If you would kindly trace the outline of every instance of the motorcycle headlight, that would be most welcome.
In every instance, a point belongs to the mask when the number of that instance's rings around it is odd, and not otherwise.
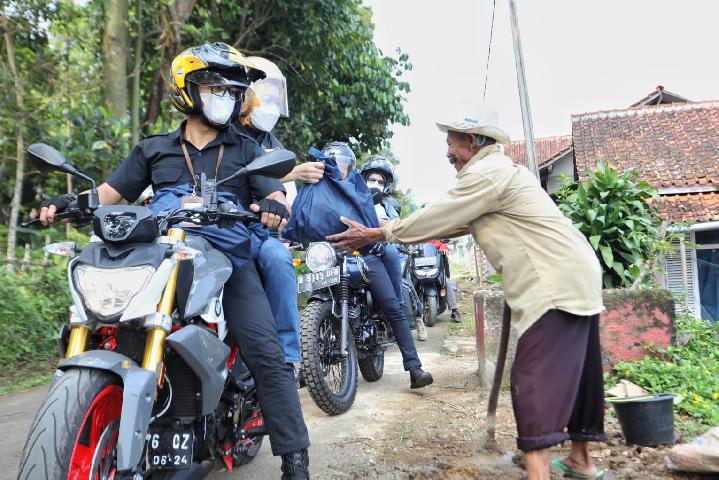
[[[437,275],[439,271],[437,267],[432,267],[434,268],[424,269],[417,269],[415,274],[419,277],[431,277]]]
[[[102,318],[112,317],[124,311],[132,298],[145,288],[156,269],[151,266],[142,266],[113,269],[106,269],[85,265],[79,265],[74,270],[75,285],[87,308],[96,315]]]
[[[326,270],[336,265],[337,259],[336,253],[333,247],[328,242],[319,242],[315,243],[311,243],[307,249],[305,257],[305,261],[309,269],[313,272],[317,272]]]

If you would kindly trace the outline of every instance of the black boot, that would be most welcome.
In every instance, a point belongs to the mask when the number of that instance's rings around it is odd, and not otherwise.
[[[303,449],[298,451],[293,452],[282,455],[282,480],[309,480],[310,477],[308,468],[309,464],[309,459],[307,449]]]
[[[433,378],[431,373],[423,371],[421,368],[417,367],[410,370],[411,388],[415,389],[424,387],[433,383]]]
[[[454,309],[451,313],[451,318],[454,322],[459,323],[463,322],[462,321],[461,315],[458,309]]]

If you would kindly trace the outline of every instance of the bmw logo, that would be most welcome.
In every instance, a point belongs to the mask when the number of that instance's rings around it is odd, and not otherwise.
[[[218,300],[215,301],[215,315],[219,317],[221,315],[222,311],[222,307],[221,303],[218,298]]]

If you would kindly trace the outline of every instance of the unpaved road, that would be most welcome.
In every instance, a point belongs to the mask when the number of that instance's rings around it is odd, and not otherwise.
[[[313,479],[351,478],[348,473],[381,460],[373,457],[375,444],[383,441],[384,431],[396,424],[397,417],[404,414],[426,395],[437,392],[443,376],[435,374],[435,385],[416,392],[409,389],[409,376],[402,368],[401,357],[397,348],[392,346],[386,353],[385,373],[380,381],[372,383],[365,382],[360,376],[357,396],[352,410],[342,415],[331,418],[314,405],[306,389],[300,389],[303,410],[310,434],[312,445],[310,451],[310,467]],[[0,479],[14,479],[25,439],[35,413],[48,389],[44,386],[0,397]],[[280,475],[280,459],[272,456],[268,439],[254,462],[233,472],[219,471],[210,476],[213,480],[230,479],[250,479],[254,480],[277,479]],[[440,354],[442,339],[446,333],[446,326],[442,322],[430,330],[430,339],[426,342],[417,342],[420,355],[426,369],[439,368],[443,358]]]

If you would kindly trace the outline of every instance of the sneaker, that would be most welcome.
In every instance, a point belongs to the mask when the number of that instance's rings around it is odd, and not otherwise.
[[[424,387],[433,383],[433,378],[431,373],[423,371],[421,368],[417,367],[410,370],[411,388],[416,389]]]
[[[416,320],[417,328],[417,336],[419,341],[426,341],[428,337],[427,331],[425,325],[423,321],[423,319],[419,318]]]
[[[282,464],[281,468],[282,474],[281,480],[309,480],[310,477],[308,468],[309,464],[309,461],[307,449],[300,450],[282,455]]]
[[[451,318],[453,322],[457,323],[461,323],[462,321],[461,315],[458,309],[454,309],[451,313]]]

